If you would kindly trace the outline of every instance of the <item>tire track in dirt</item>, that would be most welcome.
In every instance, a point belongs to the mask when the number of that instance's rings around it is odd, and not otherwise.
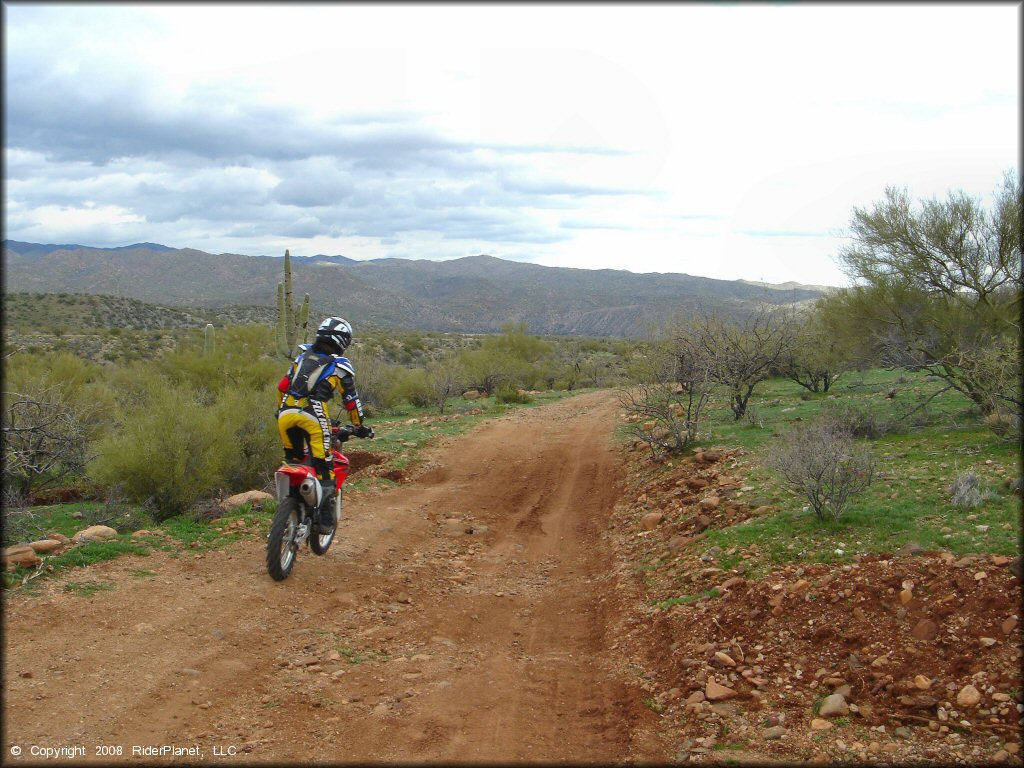
[[[569,761],[578,762],[663,761],[669,755],[656,735],[657,717],[641,703],[643,694],[610,647],[625,609],[604,532],[621,487],[618,457],[610,442],[616,403],[609,393],[594,393],[502,417],[433,451],[432,466],[411,483],[379,495],[350,494],[336,543],[322,560],[303,551],[289,580],[274,584],[263,570],[263,539],[253,538],[216,552],[172,558],[163,553],[100,564],[65,580],[109,579],[117,588],[86,598],[65,594],[55,581],[43,597],[8,599],[5,640],[4,755],[12,744],[122,744],[199,745],[209,761],[214,747],[234,747],[245,761],[398,762]],[[158,574],[150,579],[132,576],[142,567]]]

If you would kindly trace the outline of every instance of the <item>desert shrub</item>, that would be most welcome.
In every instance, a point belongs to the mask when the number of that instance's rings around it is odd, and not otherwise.
[[[425,370],[417,368],[405,368],[397,367],[392,370],[390,378],[390,384],[385,400],[393,405],[402,402],[407,402],[418,407],[425,407],[430,405],[432,401],[432,394],[430,384]]]
[[[984,501],[987,495],[982,492],[980,476],[972,472],[968,471],[958,474],[948,487],[951,503],[957,507],[970,508],[979,507]]]
[[[157,522],[182,512],[201,496],[213,493],[223,479],[223,470],[232,442],[232,426],[212,416],[209,401],[188,387],[175,386],[158,379],[147,403],[128,409],[114,431],[97,444],[97,457],[89,464],[89,475],[104,487],[122,486],[128,498],[137,502],[151,500]]]
[[[764,419],[759,409],[753,405],[748,405],[746,413],[746,419],[750,427],[758,429],[763,429],[765,426]]]
[[[654,346],[643,360],[636,360],[631,370],[635,385],[619,391],[619,402],[629,415],[631,435],[649,446],[653,460],[660,460],[669,455],[680,453],[695,441],[705,422],[704,410],[714,389],[710,369],[703,358],[696,358],[685,353],[675,354],[666,345]]]
[[[2,493],[3,501],[3,545],[7,546],[18,543],[26,543],[41,538],[46,533],[46,521],[33,512],[24,493],[18,488],[5,482]]]
[[[134,361],[116,365],[107,366],[105,385],[115,395],[119,413],[126,403],[133,405],[145,403],[149,400],[151,394],[164,379],[151,365],[143,361]]]
[[[1000,438],[1004,440],[1019,440],[1021,436],[1021,430],[1022,426],[1020,414],[1013,413],[1006,410],[995,410],[983,419],[983,424]]]
[[[505,386],[498,390],[495,396],[498,402],[509,404],[524,404],[532,402],[533,398],[527,393],[512,386]]]
[[[874,473],[874,458],[869,446],[855,441],[850,431],[838,421],[825,417],[798,426],[785,435],[767,452],[766,466],[780,473],[791,486],[805,497],[820,521],[830,517],[836,521],[841,516],[852,496],[865,490],[872,481]]]
[[[230,390],[222,393],[213,410],[212,419],[222,426],[221,439],[225,441],[223,449],[223,481],[226,487],[233,491],[260,489],[268,485],[282,457],[282,451],[273,406],[276,402],[276,387],[269,383],[263,390]]]
[[[176,351],[160,359],[158,367],[162,374],[173,383],[188,386],[209,396],[218,393],[231,383],[227,374],[227,354],[222,348],[207,354],[194,350]]]
[[[395,367],[388,364],[377,353],[355,346],[347,355],[355,371],[356,386],[363,404],[372,408],[388,409],[398,403],[393,400],[394,394],[393,385]]]
[[[871,440],[877,439],[892,431],[893,426],[885,417],[866,408],[847,403],[839,404],[830,403],[823,410],[823,419],[835,425],[837,429],[848,432],[853,438],[865,438]]]

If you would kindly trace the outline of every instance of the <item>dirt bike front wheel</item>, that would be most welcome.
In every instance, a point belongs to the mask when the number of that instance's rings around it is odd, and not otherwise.
[[[339,489],[335,497],[334,504],[334,515],[335,523],[333,528],[327,534],[322,534],[318,532],[318,526],[313,532],[309,540],[309,546],[311,551],[318,556],[325,554],[330,546],[336,533],[341,514],[341,501],[342,497]]]
[[[299,500],[293,497],[285,497],[279,504],[272,521],[267,546],[266,563],[269,574],[275,580],[280,581],[287,578],[294,564],[297,551],[296,537],[301,516]]]

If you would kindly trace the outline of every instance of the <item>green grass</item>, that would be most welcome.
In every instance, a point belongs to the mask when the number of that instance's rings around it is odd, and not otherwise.
[[[336,650],[347,659],[350,664],[357,665],[367,661],[382,661],[387,659],[386,653],[372,650],[359,650],[346,646],[336,646]]]
[[[71,568],[82,567],[113,559],[122,555],[129,554],[144,556],[150,555],[150,548],[131,539],[125,535],[116,539],[105,541],[91,541],[66,551],[47,558],[46,563],[55,573]]]
[[[847,375],[833,386],[831,393],[806,396],[797,384],[780,379],[763,383],[751,400],[765,426],[756,428],[744,420],[735,422],[723,404],[716,405],[710,420],[711,437],[701,444],[744,448],[743,468],[727,471],[742,475],[744,483],[756,489],[740,498],[755,506],[763,502],[772,510],[769,514],[726,529],[708,530],[701,549],[758,546],[761,558],[772,564],[801,561],[831,562],[869,553],[891,553],[912,542],[928,550],[946,550],[959,554],[982,552],[1009,555],[1019,554],[1022,502],[1005,487],[1006,476],[1020,477],[1020,461],[1015,444],[1000,440],[980,423],[971,403],[959,393],[948,392],[938,396],[908,419],[903,417],[943,385],[922,375],[896,371],[875,370]],[[818,521],[805,499],[788,489],[781,479],[763,467],[763,459],[781,433],[799,420],[808,421],[829,407],[853,407],[890,426],[891,431],[871,442],[878,462],[878,477],[867,491],[854,497],[839,520]],[[954,508],[947,486],[965,470],[978,474],[989,497],[977,509]],[[885,397],[890,388],[896,388],[896,398]],[[990,527],[984,533],[976,529],[984,524]]]
[[[31,520],[21,525],[5,526],[4,537],[4,546],[18,543],[11,538],[22,534],[22,538],[29,536],[45,537],[48,533],[59,533],[69,537],[86,526],[87,516],[103,508],[103,504],[98,502],[75,502],[60,504],[39,506],[31,508]],[[76,513],[81,514],[79,518],[73,517]]]
[[[114,583],[104,582],[68,582],[63,585],[63,591],[77,596],[86,597],[90,597],[100,591],[113,591],[115,587]]]
[[[268,524],[277,506],[271,502],[266,504],[262,512],[252,512],[251,505],[247,504],[213,521],[203,520],[189,513],[170,518],[158,527],[173,540],[190,549],[204,552],[221,548],[243,537],[247,531],[243,530],[227,529],[229,524],[239,519],[245,520],[247,526],[255,521]],[[167,548],[167,544],[156,544],[162,548]]]
[[[656,601],[651,604],[662,610],[666,610],[676,605],[687,604],[706,598],[715,598],[720,595],[720,591],[716,588],[712,588],[695,595],[683,595],[666,599],[661,601]]]
[[[642,703],[654,712],[660,714],[663,710],[662,704],[657,703],[651,696],[646,698],[642,699]]]

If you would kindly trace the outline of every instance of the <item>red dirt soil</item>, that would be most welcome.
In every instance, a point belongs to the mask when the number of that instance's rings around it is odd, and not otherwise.
[[[97,744],[122,746],[122,760],[180,763],[200,760],[186,756],[132,757],[132,746],[198,746],[209,762],[215,747],[247,762],[664,761],[670,748],[657,734],[658,719],[611,645],[635,595],[614,576],[613,555],[604,532],[621,490],[621,463],[609,439],[615,418],[614,399],[605,394],[586,395],[500,418],[435,451],[431,465],[416,480],[382,494],[350,493],[335,543],[323,559],[302,551],[290,578],[277,584],[266,575],[261,535],[211,553],[120,558],[51,580],[42,595],[7,598],[3,756],[13,762],[44,762],[28,754],[30,746],[85,746],[86,758],[108,763],[119,758],[95,756]],[[84,598],[61,590],[64,582],[112,582],[116,588]],[[25,751],[11,759],[13,744]]]

